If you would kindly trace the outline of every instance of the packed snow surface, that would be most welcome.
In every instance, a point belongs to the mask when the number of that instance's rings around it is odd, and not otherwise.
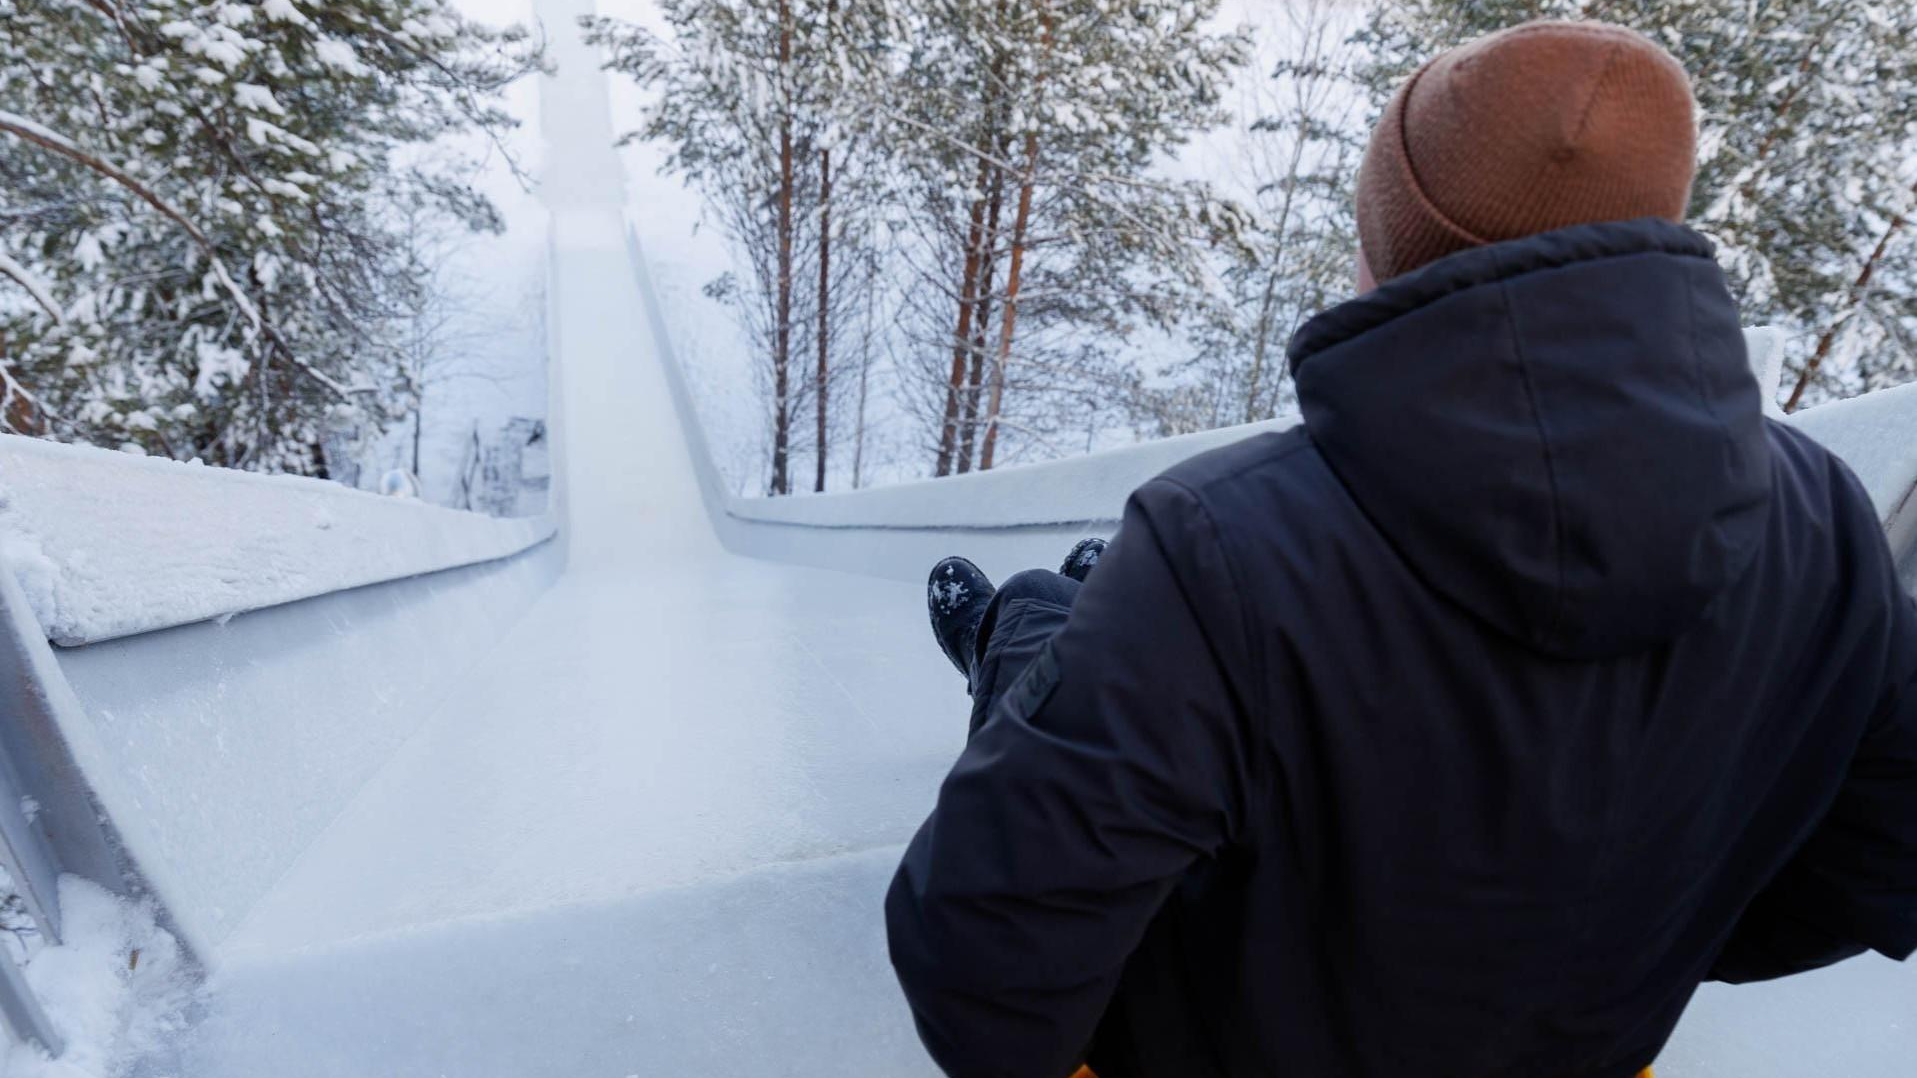
[[[714,534],[687,436],[637,298],[620,202],[580,177],[617,178],[602,96],[566,32],[560,39],[562,75],[545,112],[568,183],[553,191],[552,319],[560,386],[554,401],[567,572],[472,669],[211,948],[206,1018],[148,1069],[203,1078],[354,1076],[704,1075],[757,1067],[788,1075],[933,1075],[885,963],[880,899],[891,868],[965,737],[963,687],[924,635],[921,587],[729,555]],[[146,760],[192,770],[198,758],[156,740]],[[233,823],[235,832],[272,834],[272,815]],[[223,702],[212,695],[195,705],[217,727]],[[156,645],[135,637],[119,657]],[[569,25],[565,12],[548,11],[548,26]]]
[[[321,480],[247,473],[16,436],[0,436],[0,554],[15,573],[49,639],[70,646],[233,614],[353,587],[511,555],[551,535],[551,518],[501,519],[362,492]]]
[[[157,924],[152,904],[118,897],[90,882],[67,875],[59,883],[66,938],[60,945],[39,948],[25,968],[26,979],[66,1043],[64,1053],[55,1060],[31,1043],[0,1044],[0,1078],[109,1078],[126,1073],[139,1059],[157,1051],[184,1028],[195,994],[194,975],[176,940]]]

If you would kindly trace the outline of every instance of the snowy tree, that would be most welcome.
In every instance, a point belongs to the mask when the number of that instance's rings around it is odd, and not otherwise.
[[[1793,331],[1785,378],[1788,408],[1917,376],[1917,277],[1913,277],[1911,216],[1917,206],[1917,7],[1901,0],[1774,0],[1760,4],[1719,0],[1384,0],[1374,8],[1362,40],[1375,53],[1369,81],[1380,99],[1412,68],[1441,47],[1536,17],[1595,18],[1634,27],[1670,48],[1691,72],[1700,107],[1700,161],[1690,223],[1715,239],[1749,321],[1777,323]]]
[[[713,281],[706,291],[733,304],[764,361],[757,366],[769,404],[769,492],[782,495],[794,489],[792,459],[807,447],[816,455],[815,490],[825,486],[833,372],[832,345],[866,302],[864,283],[872,279],[869,216],[861,211],[862,197],[872,189],[845,110],[863,83],[886,26],[887,8],[873,0],[661,0],[669,36],[612,18],[586,18],[589,39],[609,51],[608,67],[627,75],[652,94],[640,123],[626,138],[657,141],[669,149],[667,166],[702,192],[708,215],[730,242],[742,270]],[[803,422],[809,405],[813,420],[808,447]]]
[[[1208,298],[1190,333],[1191,357],[1169,370],[1169,383],[1141,387],[1136,403],[1137,420],[1154,437],[1273,418],[1293,403],[1284,350],[1292,334],[1308,317],[1348,296],[1353,288],[1356,241],[1350,184],[1363,144],[1364,98],[1352,84],[1358,54],[1348,40],[1361,14],[1339,0],[1296,0],[1261,13],[1259,67],[1266,75],[1250,85],[1238,105],[1232,149],[1214,182],[1251,212],[1239,242],[1225,247],[1219,286]]]
[[[1227,74],[1245,58],[1245,39],[1216,29],[1217,0],[915,0],[900,6],[907,26],[893,81],[870,113],[890,125],[900,211],[915,243],[907,252],[915,282],[905,322],[921,356],[918,408],[932,422],[936,474],[994,466],[1006,430],[1037,447],[1074,427],[1083,404],[1108,396],[1128,378],[1117,348],[1141,326],[1166,328],[1189,312],[1207,277],[1203,251],[1243,222],[1203,184],[1159,179],[1153,167],[1197,132],[1222,122],[1221,93]]]
[[[511,349],[509,360],[487,344],[522,334],[543,317],[544,285],[538,266],[527,267],[529,278],[521,295],[502,294],[503,288],[488,287],[473,270],[478,258],[470,232],[428,214],[412,212],[401,218],[408,263],[418,268],[417,286],[402,295],[394,313],[394,341],[398,350],[396,403],[402,407],[398,426],[403,450],[396,463],[429,489],[440,488],[439,475],[428,476],[430,458],[421,454],[428,424],[442,427],[468,410],[467,391],[477,382],[500,392],[525,369],[522,349]]]
[[[610,47],[610,64],[652,92],[636,136],[668,146],[670,168],[689,179],[736,252],[738,269],[714,282],[708,293],[733,302],[758,353],[769,412],[770,492],[792,490],[791,461],[811,443],[815,490],[825,486],[828,447],[849,437],[862,474],[873,352],[903,358],[905,407],[926,418],[937,474],[993,465],[1009,430],[1021,447],[1037,449],[1077,428],[1084,412],[1111,413],[1128,373],[1119,351],[1139,327],[1166,327],[1194,309],[1208,272],[1205,250],[1243,222],[1203,186],[1156,177],[1161,158],[1221,118],[1220,87],[1246,50],[1242,37],[1216,29],[1216,0],[663,0],[666,35],[610,19],[587,20],[594,40]],[[889,323],[872,328],[863,315],[881,309]]]
[[[523,29],[491,30],[461,17],[446,0],[153,0],[134,7],[115,0],[0,0],[0,272],[33,302],[0,305],[0,355],[7,373],[6,428],[248,468],[322,473],[325,433],[340,424],[376,427],[405,396],[394,389],[404,352],[394,322],[413,304],[424,275],[404,242],[403,216],[424,211],[473,229],[498,229],[497,212],[471,185],[472,165],[445,140],[470,133],[496,137],[513,122],[498,103],[502,88],[540,63]]]

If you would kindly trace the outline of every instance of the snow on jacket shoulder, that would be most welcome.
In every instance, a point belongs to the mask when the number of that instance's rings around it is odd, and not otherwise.
[[[1873,949],[1901,959],[1917,944],[1917,622],[1863,492],[1841,464],[1812,442],[1762,417],[1734,306],[1705,239],[1665,221],[1588,225],[1456,254],[1313,319],[1291,344],[1305,425],[1188,460],[1134,494],[1121,531],[1050,649],[971,740],[902,864],[886,904],[894,962],[930,1051],[951,1075],[1061,1077],[1087,1057],[1102,1078],[1260,1075],[1627,1078],[1652,1061],[1700,981],[1777,976]]]

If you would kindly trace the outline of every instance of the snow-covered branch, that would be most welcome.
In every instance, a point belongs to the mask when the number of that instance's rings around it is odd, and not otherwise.
[[[209,263],[211,273],[255,331],[266,337],[279,356],[339,399],[349,399],[356,391],[302,361],[275,327],[262,316],[256,304],[234,280],[212,241],[189,217],[142,182],[114,164],[39,123],[13,113],[0,110],[0,132],[11,133],[28,142],[64,156],[117,183],[174,223],[191,237]]]
[[[145,184],[105,159],[80,147],[77,143],[26,117],[0,109],[0,132],[11,133],[28,142],[62,155],[112,180],[140,198],[183,229],[202,247],[210,250],[212,245],[203,232],[188,218]]]
[[[63,322],[63,316],[46,285],[24,266],[7,254],[4,250],[0,250],[0,273],[19,284],[37,304],[43,308],[56,323]]]

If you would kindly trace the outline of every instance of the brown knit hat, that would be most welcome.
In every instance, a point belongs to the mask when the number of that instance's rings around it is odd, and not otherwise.
[[[1357,222],[1366,262],[1379,283],[1460,250],[1583,223],[1654,216],[1682,221],[1695,171],[1696,132],[1689,78],[1675,58],[1649,39],[1624,28],[1589,22],[1538,21],[1507,29],[1441,54],[1415,73],[1393,97],[1370,141],[1357,183]]]

